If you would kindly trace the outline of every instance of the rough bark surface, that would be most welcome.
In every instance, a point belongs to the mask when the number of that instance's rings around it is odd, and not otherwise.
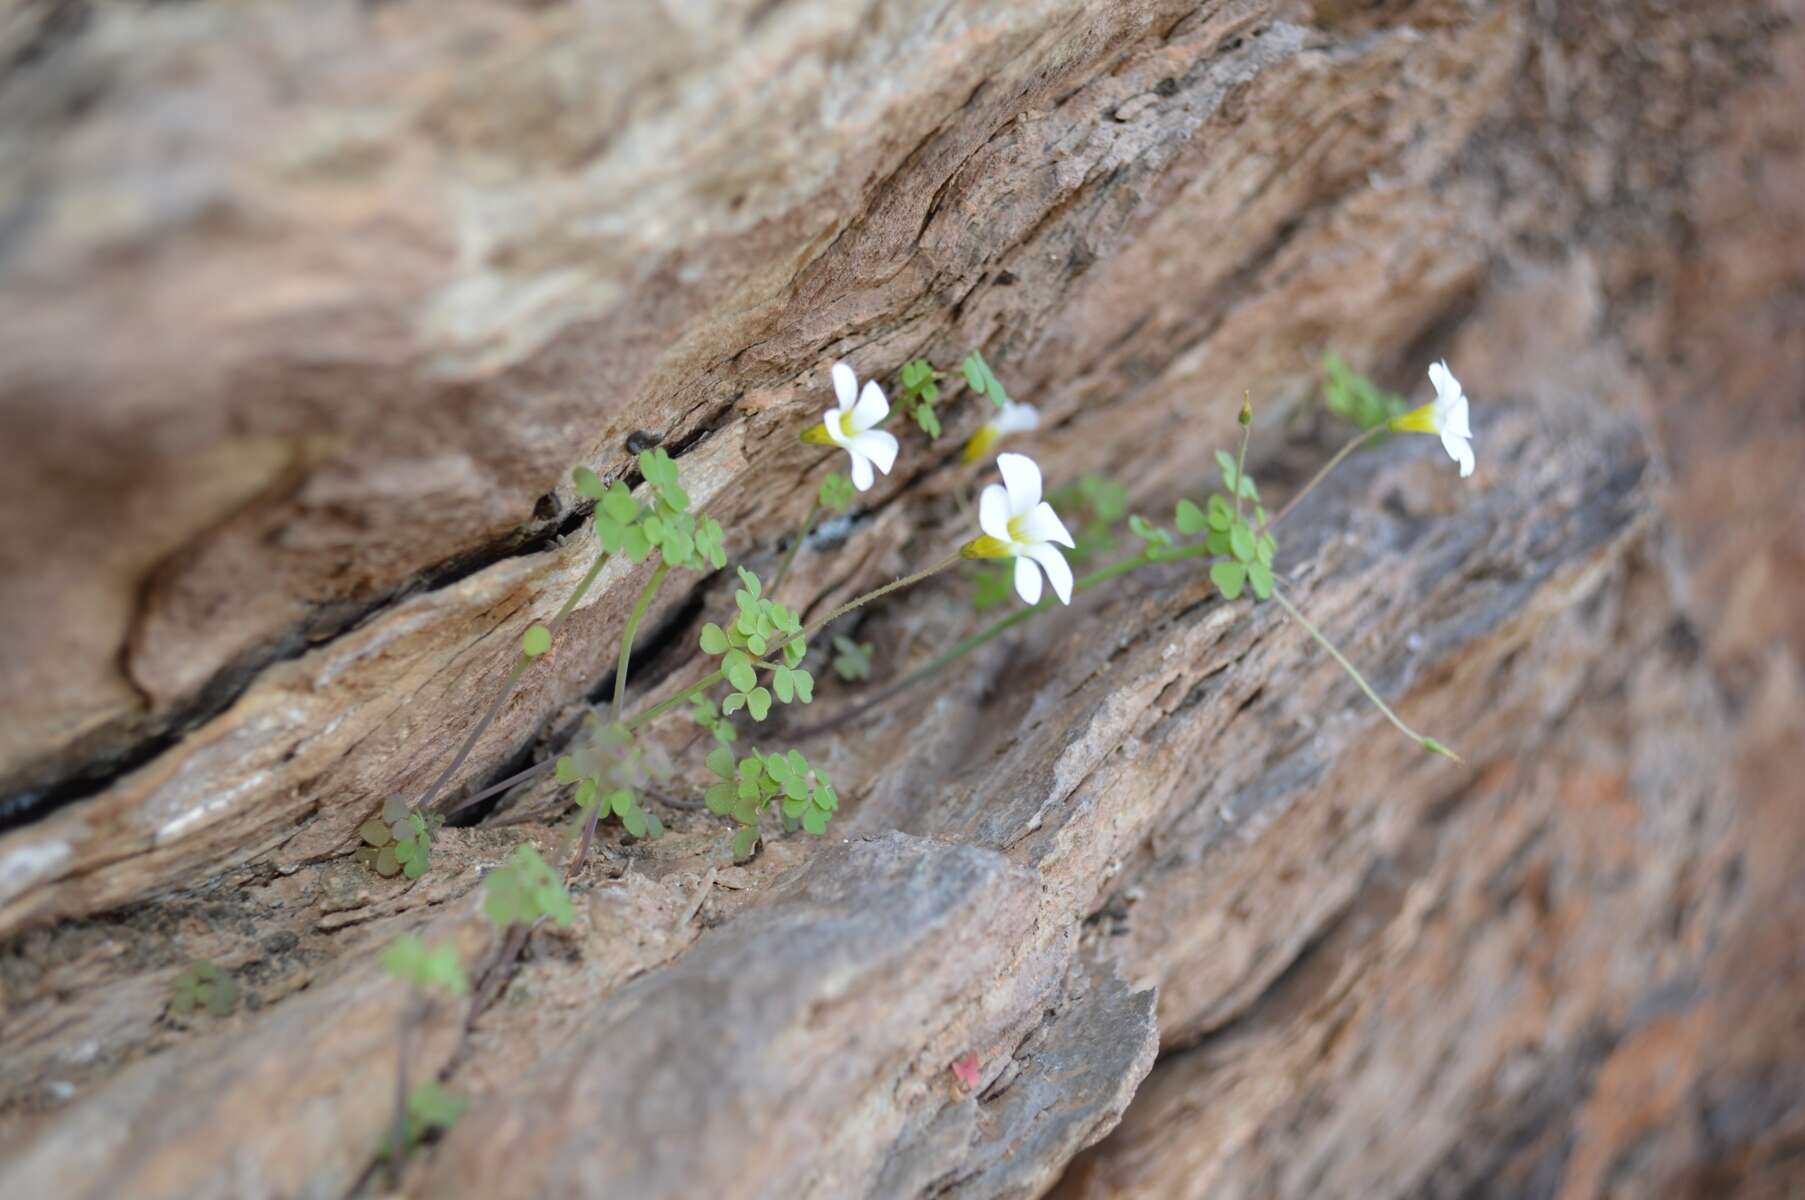
[[[406,1172],[414,1195],[850,1196],[1793,1195],[1805,1188],[1804,756],[1805,564],[1805,32],[1799,0],[1703,5],[1454,0],[813,0],[509,4],[419,3],[26,3],[0,26],[0,668],[0,1195],[339,1196],[374,1187],[406,998],[376,961],[400,930],[453,941],[474,969],[497,958],[478,883],[523,835],[553,849],[565,798],[534,784],[473,827],[445,830],[428,877],[396,885],[348,861],[355,830],[388,795],[418,796],[474,723],[527,625],[554,612],[594,555],[570,465],[632,480],[629,434],[661,438],[743,562],[770,570],[832,461],[794,436],[824,405],[834,358],[882,378],[919,353],[947,366],[973,346],[1047,419],[1026,446],[1054,479],[1112,473],[1150,514],[1203,489],[1245,388],[1260,407],[1254,463],[1272,494],[1296,487],[1339,443],[1314,398],[1325,347],[1421,399],[1423,363],[1446,354],[1472,394],[1481,470],[1463,485],[1430,441],[1393,441],[1355,459],[1285,525],[1283,584],[1411,719],[1459,745],[1464,767],[1412,752],[1273,606],[1226,605],[1194,568],[1147,570],[1024,625],[889,710],[807,743],[849,801],[827,840],[777,839],[737,866],[713,817],[678,806],[658,842],[603,841],[576,886],[576,927],[539,933],[492,1006],[431,1011],[410,1057],[474,1103]],[[908,434],[897,470],[797,558],[788,597],[815,613],[955,546],[975,477],[951,449],[980,407],[955,395],[941,443]],[[613,561],[453,782],[469,790],[551,753],[610,682],[617,638],[648,569]],[[859,617],[884,683],[974,628],[965,585],[949,577]],[[698,625],[732,603],[727,579],[686,576],[664,589],[639,640],[634,697],[695,678]],[[196,957],[233,969],[248,1002],[221,1020],[167,1016],[170,980]],[[678,800],[702,779],[680,718],[650,735],[684,757]],[[862,694],[824,680],[810,716]]]

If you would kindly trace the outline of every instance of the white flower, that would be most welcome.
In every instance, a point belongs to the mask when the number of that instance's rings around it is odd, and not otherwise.
[[[891,434],[876,427],[888,416],[891,407],[875,380],[867,380],[861,393],[853,369],[843,362],[836,362],[830,372],[839,406],[826,411],[821,423],[804,432],[801,439],[812,444],[836,445],[846,450],[851,460],[851,480],[859,491],[869,490],[875,482],[873,468],[886,475],[891,471],[898,449],[897,439]]]
[[[1037,409],[1030,404],[1007,401],[999,411],[969,439],[964,449],[964,461],[968,463],[976,462],[987,456],[1003,438],[1011,434],[1032,431],[1039,427],[1040,417]]]
[[[1015,558],[1014,582],[1017,593],[1027,605],[1038,604],[1042,593],[1042,571],[1061,602],[1069,605],[1073,587],[1073,574],[1057,545],[1074,546],[1074,540],[1050,504],[1042,499],[1042,472],[1030,457],[1006,452],[997,458],[1004,484],[987,486],[980,496],[979,521],[983,535],[962,548],[966,558]]]
[[[1431,365],[1427,373],[1437,393],[1435,401],[1388,421],[1388,428],[1398,431],[1427,433],[1439,435],[1445,450],[1459,466],[1462,479],[1471,476],[1475,467],[1475,457],[1472,449],[1468,398],[1444,360]]]

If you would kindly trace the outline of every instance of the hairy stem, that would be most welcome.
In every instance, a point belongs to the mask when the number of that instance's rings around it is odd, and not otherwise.
[[[811,505],[800,526],[791,545],[785,555],[775,576],[767,589],[769,594],[774,597],[788,573],[820,510],[820,503],[818,497]]]
[[[451,762],[435,780],[417,807],[422,811],[428,810],[470,755],[482,735],[493,721],[515,686],[533,660],[522,653],[516,662],[489,708],[468,735]],[[549,631],[555,636],[560,626],[594,582],[607,558],[607,551],[599,551],[588,571],[548,625]]]
[[[1404,723],[1368,683],[1362,675],[1313,623],[1306,618],[1284,594],[1275,587],[1271,595],[1293,621],[1299,624],[1342,668],[1354,681],[1365,695],[1400,732],[1424,748],[1460,762],[1459,756],[1434,739],[1419,734]]]
[[[1243,481],[1245,477],[1245,461],[1251,437],[1251,420],[1241,424],[1241,435],[1238,453],[1236,476],[1234,490],[1235,514],[1238,521],[1242,516],[1243,508]],[[1245,399],[1243,413],[1248,412]]]
[[[800,633],[771,648],[769,654],[774,658],[793,642],[809,639],[830,623],[862,606],[898,590],[917,584],[949,568],[960,561],[961,555],[956,551],[932,566],[891,582],[862,595],[838,607],[809,625]],[[627,730],[634,730],[725,679],[725,669],[718,669],[632,716],[625,723]]]
[[[1365,430],[1347,443],[1296,493],[1292,496],[1270,523],[1269,528],[1277,525],[1336,467],[1353,452],[1385,431],[1384,425],[1378,425]]]

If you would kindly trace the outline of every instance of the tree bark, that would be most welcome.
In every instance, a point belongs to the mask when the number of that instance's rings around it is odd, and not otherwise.
[[[1463,483],[1431,439],[1394,439],[1354,456],[1284,524],[1281,584],[1413,722],[1461,750],[1463,766],[1412,749],[1273,605],[1225,602],[1191,563],[1145,570],[1027,622],[926,686],[803,746],[847,801],[826,839],[778,838],[735,865],[722,821],[674,806],[660,841],[597,837],[569,931],[540,930],[499,999],[474,1019],[441,1004],[410,1044],[410,1072],[473,1099],[463,1119],[410,1162],[403,1189],[418,1195],[847,1196],[1779,1195],[1805,1185],[1805,878],[1798,870],[1805,447],[1805,30],[1798,0],[1719,5],[1422,0],[927,0],[493,4],[28,4],[0,33],[0,664],[0,1195],[332,1196],[367,1189],[389,1124],[403,987],[381,977],[381,946],[405,929],[494,960],[479,881],[524,836],[553,852],[564,798],[540,779],[472,827],[443,830],[424,880],[391,883],[348,859],[358,826],[392,794],[417,800],[483,712],[531,623],[549,619],[595,558],[572,465],[634,481],[630,443],[662,442],[742,563],[773,574],[834,458],[795,437],[827,405],[833,360],[886,383],[913,356],[950,368],[975,347],[1044,421],[1023,440],[1053,484],[1105,472],[1153,519],[1210,489],[1245,390],[1258,412],[1249,465],[1277,504],[1346,436],[1316,400],[1325,349],[1422,403],[1426,363],[1447,356],[1472,396],[1479,473]],[[980,475],[956,454],[986,405],[951,387],[939,442],[906,429],[897,468],[794,556],[785,596],[813,615],[956,549]],[[584,700],[610,694],[619,634],[652,568],[611,560],[451,781],[466,793],[557,751]],[[697,630],[733,607],[729,577],[673,573],[641,627],[629,692],[636,704],[701,675]],[[855,617],[882,686],[977,628],[966,582],[950,574]],[[223,1019],[165,1015],[171,979],[197,957],[232,969],[247,1002]],[[772,749],[862,695],[819,670],[815,704],[747,734]],[[695,732],[675,717],[648,733],[681,763],[672,796],[700,794]]]

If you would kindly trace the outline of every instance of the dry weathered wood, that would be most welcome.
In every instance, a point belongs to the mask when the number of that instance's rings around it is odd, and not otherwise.
[[[661,435],[746,562],[774,565],[829,459],[795,442],[836,356],[881,375],[919,352],[947,365],[975,345],[1048,420],[1030,447],[1054,481],[1104,469],[1151,515],[1204,486],[1244,386],[1259,404],[1258,475],[1271,494],[1297,484],[1336,444],[1309,402],[1317,356],[1330,345],[1420,398],[1423,361],[1449,354],[1474,397],[1481,472],[1462,485],[1431,441],[1396,441],[1359,456],[1284,526],[1282,584],[1464,768],[1411,752],[1274,608],[1224,605],[1194,567],[1152,569],[1024,626],[895,707],[807,747],[849,801],[826,842],[778,838],[737,866],[708,814],[671,808],[659,843],[599,842],[569,931],[542,931],[492,1008],[440,1011],[418,1057],[475,1107],[409,1168],[405,1191],[437,1195],[1297,1195],[1787,1193],[1805,1120],[1798,718],[1805,348],[1795,296],[1805,283],[1805,41],[1796,0],[1726,6],[1028,0],[716,4],[83,7],[85,25],[34,7],[0,32],[0,436],[15,456],[0,488],[0,774],[7,830],[0,834],[0,1194],[342,1196],[365,1177],[390,1104],[400,989],[377,978],[381,944],[405,927],[455,942],[473,970],[493,952],[475,889],[521,834],[556,846],[550,826],[445,830],[426,880],[381,882],[341,854],[385,795],[416,794],[446,761],[530,621],[550,614],[592,559],[567,467],[626,471],[628,433]],[[908,433],[903,458],[845,531],[800,553],[787,593],[816,612],[956,545],[975,473]],[[624,611],[647,571],[612,563],[457,781],[492,779],[551,744],[608,677]],[[974,628],[961,584],[944,579],[859,618],[891,677]],[[732,604],[722,581],[674,580],[648,620],[636,697],[691,678],[698,614]],[[233,968],[248,1002],[227,1019],[165,1017],[168,981],[196,956]],[[541,783],[510,812],[552,822],[560,803]],[[958,397],[944,413],[955,438],[980,418]],[[858,694],[824,678],[812,716]],[[679,720],[650,735],[677,751],[692,739]],[[981,1080],[968,1092],[949,1065],[970,1052]]]

